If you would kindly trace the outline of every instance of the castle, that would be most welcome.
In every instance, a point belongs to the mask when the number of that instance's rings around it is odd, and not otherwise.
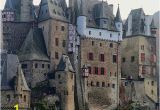
[[[124,59],[122,48],[122,36],[130,36],[134,33],[134,27],[131,33],[131,17],[130,15],[124,27],[122,22],[119,5],[117,10],[116,17],[113,13],[113,5],[106,2],[108,1],[88,0],[69,0],[69,5],[68,7],[65,0],[41,0],[39,6],[33,6],[33,0],[6,0],[5,8],[2,12],[3,30],[3,49],[7,55],[16,56],[19,66],[17,67],[19,72],[13,71],[13,74],[20,73],[16,76],[22,78],[24,84],[23,86],[28,89],[25,93],[21,93],[19,99],[26,101],[26,93],[28,96],[28,101],[20,109],[47,110],[51,110],[55,109],[62,110],[108,110],[116,108],[120,103],[119,89],[121,80],[121,71],[125,78],[128,72],[122,71],[121,70],[121,58]],[[5,93],[3,95],[5,100],[4,103],[9,102],[13,96],[13,93],[17,91],[17,89],[11,89],[12,94],[5,89],[4,88]],[[144,33],[150,31],[150,23],[143,33],[149,35],[152,33]],[[14,103],[7,106],[12,108],[15,103],[19,103],[19,101],[15,101]],[[12,86],[16,86],[20,83],[18,82]],[[141,27],[140,30],[135,29],[137,31],[143,31]],[[1,107],[6,107],[3,103]],[[25,95],[25,97],[21,97],[21,95]],[[122,30],[125,29],[125,32]]]

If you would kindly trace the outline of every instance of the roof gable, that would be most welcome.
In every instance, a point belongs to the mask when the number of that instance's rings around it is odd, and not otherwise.
[[[37,28],[31,28],[30,31],[27,36],[18,54],[19,56],[20,61],[31,60],[40,60],[49,61],[49,58],[48,58],[45,44],[43,35],[42,30],[43,29]]]

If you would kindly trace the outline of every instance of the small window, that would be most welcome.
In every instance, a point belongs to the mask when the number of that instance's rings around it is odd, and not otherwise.
[[[44,64],[42,64],[42,68],[44,68]]]
[[[93,53],[89,53],[89,60],[93,60]]]
[[[91,82],[91,86],[94,86],[94,84],[92,80]]]
[[[102,47],[102,43],[100,43],[100,47]]]
[[[38,64],[36,62],[35,67],[36,68],[38,68]]]
[[[113,59],[112,57],[113,63],[115,63],[117,62],[117,55],[113,55]]]
[[[151,92],[152,96],[154,93],[154,91],[152,89]]]
[[[115,84],[112,84],[112,88],[115,88]]]
[[[59,57],[58,52],[55,52],[55,59],[59,59]]]
[[[46,14],[48,11],[49,10],[46,10]]]
[[[101,36],[101,34],[103,33],[99,32],[99,36]]]
[[[108,87],[110,87],[110,84],[108,82]]]
[[[105,87],[105,82],[102,82],[102,87]]]
[[[105,61],[105,57],[104,54],[100,54],[100,61],[104,62]]]
[[[27,64],[22,64],[22,69],[26,69],[27,68]]]
[[[48,64],[48,69],[50,69],[50,64]]]
[[[146,69],[145,66],[142,66],[142,74],[145,74],[146,73]]]
[[[141,45],[141,50],[144,50],[144,45]]]
[[[154,81],[153,82],[152,80],[151,85],[154,86]]]
[[[64,47],[66,47],[66,41],[64,39],[62,45]]]
[[[55,38],[55,43],[57,47],[59,44],[59,39],[57,38]]]
[[[91,31],[89,31],[89,35],[91,35]]]
[[[61,31],[64,31],[65,29],[65,27],[63,26],[61,26]]]
[[[98,74],[98,67],[95,67],[95,74],[99,75]]]
[[[26,102],[26,95],[24,95],[24,102]]]
[[[61,77],[60,73],[58,76],[58,79],[62,78]]]
[[[123,57],[122,60],[123,63],[127,60]]]
[[[10,99],[10,95],[7,95],[7,102],[10,102],[11,98]]]
[[[112,37],[112,34],[110,34],[110,37]]]
[[[100,86],[98,81],[96,84],[97,88],[98,87]]]
[[[71,78],[72,80],[74,75],[72,74],[71,74]]]
[[[92,41],[92,45],[93,47],[95,42],[93,41]]]
[[[135,57],[133,56],[131,56],[131,62],[134,62],[135,61]]]
[[[101,71],[101,75],[104,75],[104,68],[102,66]]]
[[[88,67],[89,74],[91,74],[91,67]]]
[[[56,26],[56,30],[58,30],[58,26]]]
[[[110,48],[113,48],[113,43],[110,43]]]

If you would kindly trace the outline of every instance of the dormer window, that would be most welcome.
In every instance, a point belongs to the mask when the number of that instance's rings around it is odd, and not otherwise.
[[[91,31],[89,31],[89,35],[91,35]]]

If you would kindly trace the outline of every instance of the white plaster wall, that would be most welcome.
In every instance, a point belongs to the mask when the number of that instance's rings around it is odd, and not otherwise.
[[[86,18],[85,16],[81,16],[77,18],[77,30],[78,34],[80,34],[82,36],[95,38],[100,39],[110,40],[115,41],[122,40],[122,30],[121,32],[117,31],[110,31],[103,29],[99,29],[86,27]]]

